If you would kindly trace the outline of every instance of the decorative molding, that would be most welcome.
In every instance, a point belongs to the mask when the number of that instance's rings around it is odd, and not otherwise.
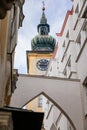
[[[12,82],[12,94],[14,91],[17,87],[16,88],[16,83],[18,79],[19,74],[18,76],[18,70],[17,69],[13,69]]]
[[[13,125],[11,112],[6,112],[0,111],[0,130],[13,130]]]
[[[12,8],[13,2],[16,0],[9,0],[9,2],[6,1],[8,0],[0,0],[0,19],[4,19],[8,10],[10,10]]]
[[[55,123],[57,127],[59,121],[60,121],[61,118],[63,114],[62,113],[61,111],[60,114],[59,114],[57,119]]]
[[[86,38],[83,44],[83,46],[82,46],[78,55],[75,62],[78,62],[79,59],[85,46],[87,42],[87,38]]]
[[[52,104],[48,112],[46,119],[48,119],[49,116],[54,105]]]
[[[52,58],[55,58],[56,55],[58,50],[58,42],[55,47],[55,50],[54,50]]]
[[[66,24],[68,20],[69,16],[73,14],[73,7],[72,10],[67,11],[67,14],[66,14],[64,22],[60,33],[56,33],[57,36],[61,37],[63,34]]]
[[[83,82],[83,84],[86,88],[87,86],[87,76],[86,76]]]

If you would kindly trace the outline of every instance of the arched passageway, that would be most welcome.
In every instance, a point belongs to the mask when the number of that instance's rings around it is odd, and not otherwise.
[[[82,130],[83,128],[82,112],[81,97],[81,85],[79,80],[74,80],[59,78],[50,78],[41,76],[36,76],[20,75],[17,84],[17,88],[12,96],[11,105],[11,106],[20,107],[24,106],[25,104],[34,98],[38,95],[42,93],[43,94],[53,102],[66,116],[69,120],[73,126],[75,130]]]
[[[60,107],[59,104],[58,104],[50,97],[46,93],[43,92],[33,98],[32,100],[29,101],[28,103],[25,104],[24,106],[24,108],[30,108],[28,107],[29,103],[30,103],[36,100],[35,99],[37,99],[39,96],[42,96],[45,97],[45,99],[49,100],[51,103],[50,109],[48,113],[50,113],[51,110],[52,110],[53,106],[55,106],[57,110],[58,109],[58,112],[60,111],[61,114],[63,114],[69,122],[70,123],[73,129],[73,130],[76,130],[76,129],[71,119],[69,118],[69,116],[65,113],[65,111]],[[52,128],[49,128],[53,130],[55,129],[55,130],[58,129],[56,128],[56,125],[53,124],[51,124],[51,126]],[[46,120],[48,118],[49,114],[46,115],[46,117],[43,118]],[[55,113],[58,114],[58,117],[59,117],[59,113]],[[45,105],[47,104],[47,101]],[[35,108],[34,108],[34,111],[35,111]],[[44,109],[42,110],[44,112]],[[47,108],[44,108],[47,109]],[[51,108],[52,107],[52,108]],[[57,112],[57,111],[56,111]],[[46,119],[45,119],[46,118]]]

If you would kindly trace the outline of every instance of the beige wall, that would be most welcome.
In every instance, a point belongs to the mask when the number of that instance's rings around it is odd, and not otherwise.
[[[21,19],[19,19],[19,12],[20,14],[21,15],[22,12],[22,16],[23,14],[21,9],[21,13],[20,13],[20,8],[17,4],[16,6],[17,3],[15,3],[15,8],[13,5],[10,11],[8,11],[6,17],[2,20],[0,20],[0,106],[7,105],[9,103],[11,94],[12,94],[11,89],[11,84],[10,86],[11,79],[11,75],[12,77],[14,75],[13,72],[13,67],[11,68],[11,52],[12,54],[12,63],[13,61],[12,66],[14,63],[14,51],[16,46],[17,40],[18,31],[19,25],[19,21],[21,21]],[[12,75],[11,74],[11,70],[12,68]],[[16,8],[15,12],[14,14],[14,10]],[[15,80],[16,82],[16,77]],[[14,85],[13,86],[15,89]]]
[[[53,101],[55,105],[59,106],[59,107],[66,116],[71,119],[70,122],[74,124],[76,128],[76,130],[84,130],[83,125],[83,115],[82,110],[81,93],[81,85],[79,80],[74,80],[59,78],[46,78],[35,76],[37,77],[32,76],[22,75],[20,75],[18,80],[17,85],[18,86],[14,93],[12,97],[11,104],[11,106],[21,107],[27,103],[27,102],[35,97],[39,94],[42,93],[47,95],[47,98],[49,98]]]
[[[25,106],[28,110],[31,110],[37,112],[42,112],[43,111],[42,107],[39,107],[38,104],[38,97],[34,99]]]
[[[48,54],[50,53],[46,54],[45,53],[43,54],[39,53],[41,54],[35,53],[28,53],[28,63],[29,67],[28,65],[29,69],[28,67],[28,73],[32,75],[44,75],[46,72],[47,71],[43,72],[45,71],[42,72],[37,69],[36,65],[38,60],[43,59],[51,59],[52,55],[52,53]]]
[[[6,78],[6,66],[7,68],[6,63],[7,48],[7,43],[8,29],[9,20],[9,16],[7,14],[7,17],[4,17],[6,18],[1,21],[0,22],[1,22],[0,31],[0,47],[1,51],[0,58],[1,63],[0,66],[0,105],[2,106],[3,105],[4,97],[4,91],[6,83],[7,78],[6,80],[7,76]]]

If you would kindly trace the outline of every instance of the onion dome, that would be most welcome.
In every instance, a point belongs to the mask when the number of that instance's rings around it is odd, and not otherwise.
[[[31,46],[33,51],[52,51],[53,52],[55,48],[56,41],[53,37],[49,35],[50,29],[49,23],[48,25],[47,23],[47,19],[45,15],[45,11],[44,13],[45,9],[44,4],[43,2],[42,15],[42,16],[40,20],[40,24],[37,26],[38,34],[38,35],[33,38],[31,42]]]
[[[32,50],[37,51],[52,51],[53,52],[55,48],[56,41],[52,36],[48,35],[38,35],[34,38],[33,38],[31,42],[32,46]]]

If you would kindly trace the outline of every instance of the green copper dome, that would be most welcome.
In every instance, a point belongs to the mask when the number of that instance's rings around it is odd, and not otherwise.
[[[42,9],[43,13],[42,11],[42,16],[40,20],[40,23],[37,27],[38,32],[39,34],[33,38],[31,42],[31,46],[33,51],[52,51],[53,52],[55,48],[56,41],[53,37],[49,35],[50,29],[50,27],[48,23],[47,25],[47,20],[44,12],[45,8],[44,5]]]
[[[54,51],[55,47],[56,41],[52,36],[48,35],[37,35],[36,37],[32,39],[31,43],[32,47],[32,50],[39,51]]]

